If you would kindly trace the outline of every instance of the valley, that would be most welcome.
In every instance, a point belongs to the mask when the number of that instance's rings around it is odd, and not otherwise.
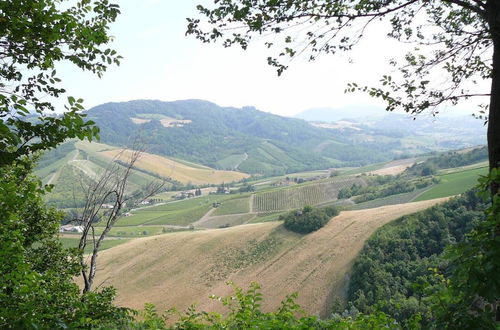
[[[8,0],[0,2],[0,329],[103,329],[158,330],[334,329],[351,330],[500,329],[500,0],[395,1],[213,0],[202,1]]]
[[[339,306],[347,306],[352,268],[366,241],[387,224],[397,219],[448,201],[474,187],[479,177],[488,171],[486,147],[472,146],[464,139],[462,149],[443,151],[443,146],[432,145],[432,134],[427,133],[409,148],[399,151],[403,144],[391,142],[390,131],[368,133],[369,126],[343,120],[339,123],[311,126],[306,133],[304,124],[296,121],[279,136],[259,138],[259,133],[249,140],[240,135],[245,143],[236,154],[227,146],[234,146],[234,132],[228,131],[203,147],[211,151],[210,157],[198,153],[196,145],[183,141],[190,154],[201,157],[187,157],[182,153],[162,151],[145,135],[147,149],[134,165],[126,189],[129,196],[140,194],[152,182],[164,182],[162,190],[144,200],[137,198],[126,201],[118,220],[108,233],[99,253],[96,285],[112,285],[118,292],[116,303],[139,310],[147,303],[153,303],[160,309],[175,307],[184,311],[195,302],[199,309],[209,312],[223,312],[220,303],[209,299],[210,295],[224,296],[232,292],[228,281],[247,288],[254,280],[260,283],[264,297],[263,311],[275,310],[288,293],[298,292],[297,302],[308,313],[326,318]],[[45,184],[54,184],[54,188],[47,196],[47,202],[71,214],[77,214],[84,201],[83,188],[94,182],[109,164],[124,166],[133,151],[124,147],[115,133],[99,144],[71,140],[42,158],[36,172]],[[165,139],[173,132],[178,139],[187,128],[197,125],[196,118],[187,116],[181,102],[168,111],[158,108],[158,103],[151,102],[152,108],[128,113],[133,125],[140,126],[152,136],[159,134]],[[308,234],[299,234],[283,227],[285,214],[305,212],[307,207],[319,208],[334,207],[341,211],[321,228]],[[71,229],[62,233],[60,239],[65,247],[77,247],[80,234]],[[213,133],[193,134],[188,137],[202,143]],[[105,229],[104,221],[95,221],[94,233],[99,236]],[[251,113],[252,109],[210,110]],[[95,215],[103,218],[108,214],[107,205]],[[442,138],[444,133],[437,130],[435,138]],[[383,149],[384,157],[376,156]],[[395,138],[402,143],[407,138]],[[290,139],[302,142],[293,144]]]
[[[221,194],[216,192],[221,186],[202,188],[200,196],[178,199],[180,192],[165,192],[151,197],[146,205],[137,204],[127,207],[121,217],[110,232],[108,236],[124,240],[113,244],[121,244],[132,238],[164,234],[173,232],[225,228],[247,224],[277,221],[281,214],[309,205],[318,207],[335,206],[345,210],[366,210],[391,205],[401,205],[417,201],[423,201],[457,195],[475,186],[478,176],[486,173],[486,165],[485,161],[454,168],[439,169],[434,175],[420,178],[411,176],[407,178],[404,170],[411,171],[411,165],[417,164],[423,165],[426,159],[434,159],[431,157],[420,157],[400,160],[353,169],[296,173],[288,176],[269,177],[264,179],[247,180],[227,185]],[[353,186],[367,191],[363,194],[351,197],[339,196],[342,190],[350,190]],[[67,244],[71,244],[71,232],[65,238]],[[390,172],[394,175],[380,175],[378,171]],[[96,226],[97,234],[102,224],[98,222]],[[401,180],[405,181],[405,186],[401,188]],[[74,235],[74,245],[78,241]]]

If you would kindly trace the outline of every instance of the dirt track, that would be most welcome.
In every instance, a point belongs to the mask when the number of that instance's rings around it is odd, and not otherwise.
[[[298,302],[309,313],[327,316],[335,299],[344,300],[349,271],[355,257],[363,246],[365,240],[379,227],[401,216],[422,210],[447,199],[438,199],[401,205],[394,205],[365,210],[343,212],[318,231],[304,236],[288,232],[278,222],[244,225],[223,229],[176,233],[135,240],[102,252],[98,260],[98,276],[96,285],[105,280],[105,285],[114,285],[118,291],[117,302],[122,305],[141,309],[145,302],[153,302],[160,310],[175,306],[182,310],[197,301],[199,309],[209,311],[220,310],[220,303],[208,299],[209,294],[224,295],[231,291],[225,283],[228,279],[241,286],[247,287],[250,282],[255,281],[261,283],[264,296],[263,306],[265,310],[275,309],[287,294],[297,291],[299,295]]]

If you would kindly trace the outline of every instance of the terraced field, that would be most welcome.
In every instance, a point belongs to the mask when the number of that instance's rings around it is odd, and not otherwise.
[[[276,190],[257,194],[253,196],[253,212],[268,212],[288,210],[300,208],[306,205],[317,205],[336,200],[340,189],[351,186],[355,183],[361,185],[367,184],[360,178],[350,177],[352,178],[340,178],[314,184],[309,184],[303,186]]]
[[[184,161],[171,159],[164,157],[151,154],[145,153],[137,163],[137,168],[143,171],[133,171],[133,176],[130,178],[131,184],[137,188],[147,182],[157,179],[155,176],[167,177],[182,183],[205,184],[216,184],[226,182],[238,181],[249,176],[243,173],[232,171],[222,171]],[[37,174],[46,182],[50,180],[54,181],[58,169],[67,164],[74,166],[89,177],[94,176],[102,171],[109,163],[116,156],[121,152],[121,149],[101,143],[76,141],[74,144],[74,150],[68,153],[68,155],[54,163],[37,170]],[[125,151],[122,155],[122,160],[126,161],[130,155],[130,151]]]

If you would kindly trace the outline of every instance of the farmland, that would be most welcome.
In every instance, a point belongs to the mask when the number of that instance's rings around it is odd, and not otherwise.
[[[144,153],[138,160],[135,165],[138,168],[147,172],[163,177],[172,179],[183,183],[202,184],[213,184],[236,181],[246,178],[248,175],[243,173],[232,171],[223,171],[211,169],[195,168],[179,162],[160,156],[148,153]],[[101,151],[101,154],[109,158],[110,160],[116,157],[121,160],[126,161],[130,156],[132,152],[128,150],[124,151],[114,149],[116,150]]]
[[[158,179],[158,177],[167,177],[182,183],[205,184],[215,184],[217,183],[237,181],[249,176],[243,173],[231,171],[221,171],[200,165],[181,160],[176,160],[145,153],[137,163],[138,170],[134,170],[129,181],[132,190],[138,189],[146,182]],[[40,166],[36,169],[36,174],[41,178],[44,183],[56,183],[61,170],[64,166],[71,166],[75,168],[82,174],[92,179],[103,171],[109,164],[122,150],[118,148],[100,143],[92,142],[70,141],[64,144],[65,155],[54,161],[42,161]],[[130,151],[124,151],[121,156],[123,160],[130,155]],[[74,181],[79,181],[76,177]]]
[[[183,311],[196,300],[200,309],[213,312],[216,305],[208,299],[209,294],[224,295],[231,289],[224,283],[232,281],[246,287],[252,280],[259,279],[265,298],[263,307],[265,311],[277,307],[286,294],[295,291],[299,293],[298,303],[311,313],[327,316],[336,300],[344,301],[345,295],[346,275],[355,257],[363,246],[363,242],[380,226],[403,215],[422,210],[441,201],[442,199],[392,206],[388,206],[367,210],[343,212],[318,231],[305,236],[286,231],[279,222],[273,222],[236,226],[231,228],[173,233],[134,240],[101,253],[99,262],[101,270],[97,273],[96,286],[104,281],[118,290],[117,304],[141,309],[146,301],[153,303],[161,310],[175,306]]]
[[[364,185],[364,181],[359,178],[339,178],[317,183],[305,185],[298,187],[283,189],[279,189],[254,195],[253,206],[253,212],[270,212],[288,210],[300,208],[306,205],[316,205],[336,200],[337,199],[338,191],[344,187],[351,187],[354,183]]]
[[[128,242],[130,240],[126,239],[107,239],[102,242],[101,246],[101,250],[105,250],[114,247]],[[76,237],[72,237],[68,235],[68,236],[59,237],[61,242],[65,248],[73,248],[78,246],[79,242],[79,238],[75,236]],[[85,253],[90,253],[91,251],[91,247],[90,245],[85,248]]]
[[[230,195],[209,195],[183,200],[170,202],[165,204],[146,208],[141,208],[131,212],[131,216],[123,217],[115,224],[119,227],[143,225],[169,225],[186,226],[198,220],[211,209],[214,203],[219,203],[235,197]]]
[[[250,197],[246,196],[248,197],[238,198],[232,199],[224,202],[218,207],[214,213],[214,215],[224,215],[231,214],[246,213],[250,212],[249,204],[250,202]]]
[[[487,167],[483,167],[481,168],[475,168],[453,173],[440,175],[441,182],[419,196],[414,200],[419,201],[459,194],[477,185],[477,181],[480,175],[487,175]]]

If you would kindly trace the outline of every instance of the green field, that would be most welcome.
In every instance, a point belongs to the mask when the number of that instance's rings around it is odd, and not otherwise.
[[[225,201],[220,205],[212,215],[224,215],[233,214],[246,213],[250,212],[249,207],[249,202],[250,197],[246,197],[242,198],[238,198]]]
[[[120,218],[115,225],[118,227],[126,226],[149,225],[174,225],[185,226],[200,219],[200,218],[212,208],[212,204],[216,202],[222,202],[228,199],[236,198],[234,195],[209,195],[200,197],[171,202],[161,205],[141,209],[131,212],[131,216]]]
[[[427,187],[425,188],[419,189],[411,192],[398,194],[372,200],[361,203],[348,207],[350,209],[354,210],[358,210],[374,208],[389,205],[401,204],[408,203],[413,201],[423,193],[430,189]]]
[[[388,162],[385,162],[381,163],[371,164],[366,166],[354,168],[346,169],[347,170],[340,169],[340,175],[353,175],[371,171],[374,171],[383,168]]]
[[[438,176],[442,181],[438,184],[433,187],[416,198],[415,201],[420,201],[443,197],[455,195],[462,193],[478,184],[477,181],[480,175],[487,175],[487,167],[480,168],[474,169],[448,174]]]
[[[279,216],[283,214],[285,214],[288,212],[276,212],[272,213],[264,213],[260,214],[249,222],[250,223],[256,223],[265,222],[278,221]]]
[[[119,245],[125,243],[129,241],[129,239],[105,239],[100,246],[100,251],[105,250]],[[78,247],[79,242],[79,238],[75,237],[76,238],[65,237],[61,237],[59,238],[63,245],[63,247],[67,248]],[[84,253],[90,253],[91,251],[91,247],[89,244],[85,249]]]

